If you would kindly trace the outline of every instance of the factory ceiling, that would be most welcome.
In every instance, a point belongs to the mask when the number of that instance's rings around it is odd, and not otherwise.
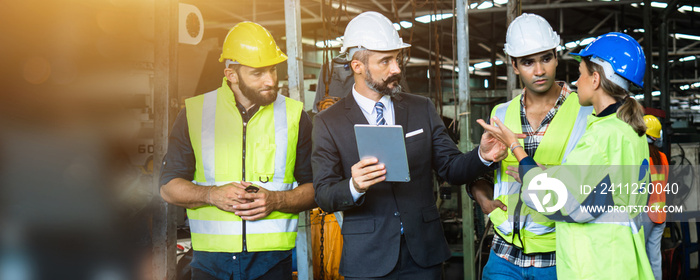
[[[565,65],[558,68],[558,78],[570,81],[578,78],[577,66],[568,53],[578,51],[598,35],[613,31],[625,32],[635,38],[646,48],[645,32],[651,32],[653,71],[658,71],[661,47],[660,27],[665,12],[669,29],[668,56],[672,87],[677,90],[699,82],[695,57],[700,56],[700,4],[695,1],[651,2],[649,22],[650,31],[645,30],[644,13],[644,1],[607,1],[591,0],[585,1],[525,0],[520,3],[522,12],[539,14],[548,20],[553,27],[561,36],[562,42],[561,57]],[[399,1],[395,0],[300,0],[302,42],[305,50],[321,50],[326,46],[331,45],[331,54],[338,54],[337,39],[341,36],[348,21],[361,12],[368,11],[380,12],[396,23],[402,38],[412,44],[410,55],[414,64],[426,63],[429,58],[433,66],[438,57],[443,68],[451,68],[456,56],[456,40],[454,9],[454,1],[436,0]],[[496,74],[502,81],[506,73],[506,65],[501,63],[504,59],[503,48],[507,26],[506,17],[506,0],[470,0],[468,12],[469,56],[473,74],[487,76],[492,75],[491,60],[496,62]],[[202,11],[205,26],[204,37],[223,38],[229,28],[241,21],[255,21],[268,28],[277,39],[285,39],[284,0],[257,0],[239,1],[217,0],[198,0],[190,2]]]

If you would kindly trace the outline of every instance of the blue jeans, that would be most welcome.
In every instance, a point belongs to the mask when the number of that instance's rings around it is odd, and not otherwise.
[[[661,240],[663,236],[663,232],[665,228],[665,222],[661,224],[657,224],[652,221],[648,216],[648,214],[643,214],[643,224],[645,237],[646,249],[648,257],[654,276],[656,280],[662,280],[662,263],[661,244]]]
[[[538,268],[533,266],[527,267],[519,267],[500,257],[491,249],[488,261],[483,271],[483,275],[482,279],[487,280],[521,279],[534,280],[538,280],[557,279],[556,272],[556,266],[554,266],[543,268]]]

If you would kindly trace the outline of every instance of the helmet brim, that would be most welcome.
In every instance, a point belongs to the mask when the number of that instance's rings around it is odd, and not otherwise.
[[[576,61],[581,62],[582,57],[589,56],[582,53],[570,53],[570,54]]]

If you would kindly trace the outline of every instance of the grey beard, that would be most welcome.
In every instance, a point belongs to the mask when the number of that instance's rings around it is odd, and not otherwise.
[[[374,91],[383,95],[387,95],[390,97],[394,97],[403,90],[402,89],[401,85],[397,83],[397,86],[393,88],[388,88],[388,84],[394,81],[391,77],[387,81],[381,82],[375,82],[372,78],[371,74],[368,70],[366,73],[365,82],[368,87]]]

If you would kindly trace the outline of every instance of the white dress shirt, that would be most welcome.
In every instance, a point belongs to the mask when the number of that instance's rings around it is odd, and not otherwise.
[[[354,84],[352,88],[352,93],[354,98],[368,122],[368,123],[373,125],[377,125],[377,113],[375,108],[376,102],[368,98],[363,96],[358,92],[356,90]],[[394,110],[393,103],[390,97],[385,95],[378,101],[384,104],[383,118],[386,120],[386,125],[395,125]],[[349,187],[354,200],[356,201],[365,193],[359,193],[355,188],[351,179],[349,182]]]
[[[358,92],[356,90],[353,84],[352,91],[353,97],[359,106],[368,123],[373,125],[377,125],[377,113],[375,107],[376,102],[368,98],[363,96]],[[383,116],[386,122],[386,125],[395,125],[394,111],[393,102],[389,96],[384,95],[379,101],[384,104],[385,108],[383,112]],[[355,188],[351,179],[349,182],[349,187],[354,201],[357,201],[365,193],[359,193]],[[477,153],[482,163],[487,166],[489,166],[494,162],[487,161],[483,159],[480,153]]]

